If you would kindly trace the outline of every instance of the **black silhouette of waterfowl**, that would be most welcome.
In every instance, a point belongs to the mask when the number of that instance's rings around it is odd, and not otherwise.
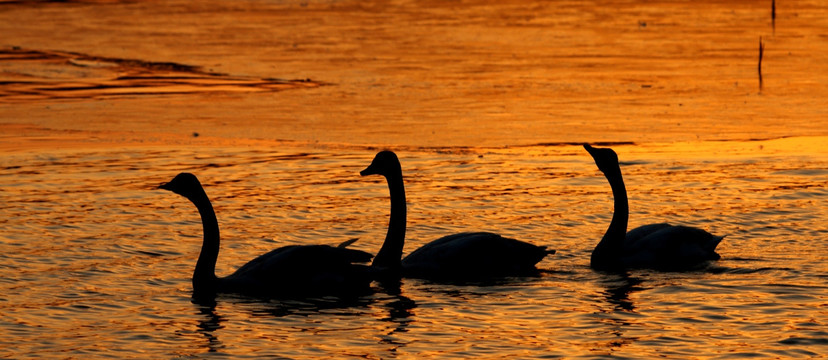
[[[390,151],[381,151],[375,157],[370,165],[359,173],[363,176],[370,175],[381,175],[385,177],[389,188],[391,201],[391,214],[386,238],[380,250],[375,257],[372,266],[384,275],[441,280],[463,281],[468,280],[485,280],[499,277],[535,275],[537,271],[536,264],[549,254],[554,254],[556,250],[547,250],[545,246],[539,246],[488,232],[465,232],[446,236],[427,243],[401,259],[405,240],[407,211],[403,177],[400,163],[396,154]]]
[[[716,236],[704,230],[688,226],[659,223],[640,226],[628,232],[629,208],[627,194],[617,155],[611,148],[596,148],[585,143],[584,147],[593,158],[600,171],[604,173],[611,187],[614,200],[614,213],[610,224],[602,239],[593,250],[590,263],[595,270],[617,270],[631,268],[645,268],[661,270],[686,270],[700,267],[712,260],[718,260],[721,256],[714,250],[725,236]]]
[[[196,176],[189,173],[181,173],[169,182],[159,186],[160,189],[168,190],[187,198],[195,205],[201,216],[204,237],[201,251],[196,264],[192,279],[193,290],[196,295],[206,295],[220,293],[239,293],[259,296],[276,297],[295,297],[323,295],[341,295],[358,294],[367,291],[372,280],[371,269],[365,263],[371,260],[372,255],[363,251],[345,248],[354,240],[346,241],[339,246],[319,245],[291,245],[278,248],[256,258],[241,267],[227,277],[216,277],[215,268],[220,246],[220,238],[218,222],[210,200]]]

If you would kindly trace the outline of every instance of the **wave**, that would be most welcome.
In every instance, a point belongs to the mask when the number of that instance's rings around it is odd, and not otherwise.
[[[200,66],[169,62],[107,57],[68,51],[27,49],[15,46],[8,48],[0,49],[0,64],[4,64],[7,80],[0,81],[0,102],[17,102],[62,99],[88,99],[152,95],[175,95],[214,92],[272,92],[293,89],[318,87],[328,84],[310,79],[293,79],[263,78],[233,75],[205,70]]]

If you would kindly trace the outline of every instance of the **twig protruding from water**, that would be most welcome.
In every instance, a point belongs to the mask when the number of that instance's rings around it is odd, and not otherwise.
[[[758,69],[758,73],[759,87],[760,91],[762,90],[763,86],[762,65],[763,52],[764,48],[764,44],[762,40],[762,37],[760,35],[759,42],[759,48]]]
[[[772,23],[772,27],[774,35],[775,35],[775,27],[776,11],[776,7],[775,0],[772,0],[772,7],[771,11]]]

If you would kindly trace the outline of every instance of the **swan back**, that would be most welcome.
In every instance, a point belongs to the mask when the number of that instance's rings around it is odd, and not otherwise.
[[[443,237],[435,240],[419,248],[411,253],[402,260],[403,270],[407,276],[414,277],[433,278],[479,279],[500,276],[510,276],[531,275],[537,272],[535,265],[539,262],[548,254],[554,254],[555,250],[548,250],[543,246],[538,246],[492,233],[486,232],[464,232]]]
[[[632,247],[642,239],[654,233],[666,228],[672,227],[672,225],[665,223],[658,223],[654,224],[643,225],[638,227],[627,232],[626,236],[624,240],[625,246]]]
[[[369,262],[373,255],[363,251],[325,245],[290,245],[273,250],[254,259],[224,279],[229,286],[272,296],[304,296],[318,294],[338,294],[366,290],[372,279],[368,266],[358,264]]]
[[[663,224],[652,224],[631,230],[625,240],[625,244],[629,249],[649,248],[668,255],[686,257],[686,258],[707,260],[718,259],[719,255],[715,253],[715,248],[724,237],[714,235],[702,229],[687,226]]]
[[[289,245],[271,251],[252,260],[234,272],[233,276],[246,276],[259,278],[267,280],[275,276],[283,276],[287,274],[294,276],[300,275],[294,271],[302,273],[333,271],[339,268],[346,268],[352,263],[366,263],[374,256],[364,251],[326,245]]]

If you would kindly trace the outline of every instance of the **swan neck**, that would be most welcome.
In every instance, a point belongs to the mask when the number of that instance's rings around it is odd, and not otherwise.
[[[386,177],[390,193],[390,199],[391,205],[389,225],[385,240],[380,250],[375,257],[372,264],[374,267],[392,270],[396,270],[400,269],[406,229],[406,218],[407,214],[405,193],[403,177],[401,172]]]
[[[593,253],[593,260],[597,257],[617,255],[617,250],[619,250],[625,238],[628,224],[629,212],[627,193],[620,168],[605,174],[610,184],[614,200],[614,210],[611,222],[607,230],[602,239],[596,247]]]
[[[190,199],[196,206],[201,217],[204,237],[202,247],[197,261],[192,280],[194,288],[197,290],[203,287],[209,287],[216,282],[215,268],[220,246],[220,236],[218,223],[214,209],[206,194],[202,189],[194,198]]]

